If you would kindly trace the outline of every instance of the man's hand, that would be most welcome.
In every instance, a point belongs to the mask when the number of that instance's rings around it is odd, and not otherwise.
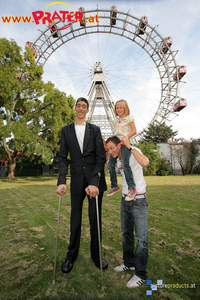
[[[121,144],[125,145],[128,149],[132,146],[131,145],[129,139],[125,136],[124,135],[121,139]]]
[[[108,151],[108,150],[106,142],[104,138],[102,138],[104,146],[104,149],[107,153]]]
[[[91,185],[89,185],[85,190],[87,195],[91,196],[89,197],[92,198],[97,196],[95,195],[99,195],[99,191],[98,187]]]
[[[66,184],[62,184],[60,185],[59,185],[56,191],[57,194],[63,196],[66,194],[66,190],[67,190]]]

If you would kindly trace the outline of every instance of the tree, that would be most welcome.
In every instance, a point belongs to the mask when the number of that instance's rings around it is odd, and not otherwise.
[[[147,130],[145,132],[144,130],[144,135],[143,137],[146,142],[161,143],[167,143],[169,138],[171,138],[177,135],[178,133],[178,131],[173,131],[172,129],[172,125],[168,126],[164,123],[160,124],[151,124]]]
[[[158,153],[159,146],[158,146],[151,142],[148,143],[143,141],[140,141],[137,146],[142,152],[149,160],[149,162],[148,166],[144,168],[144,175],[155,175],[157,170],[157,159],[159,156],[159,151]]]
[[[173,149],[175,156],[176,157],[181,168],[182,173],[183,175],[187,174],[186,171],[186,165],[188,153],[187,154],[188,150],[188,149],[183,146],[182,144],[177,144],[179,145],[174,145]]]
[[[189,143],[189,151],[188,164],[189,166],[188,170],[188,174],[191,174],[196,164],[196,160],[199,154],[199,149],[197,144],[195,140],[191,139]]]
[[[199,159],[196,163],[196,164],[193,170],[193,174],[200,174],[200,161]]]
[[[73,109],[74,101],[71,96],[67,97],[65,94],[54,88],[54,86],[51,82],[45,83],[42,80],[43,69],[41,65],[36,65],[34,59],[33,51],[28,48],[22,56],[20,46],[18,46],[14,40],[8,41],[6,38],[0,39],[0,111],[0,137],[2,141],[4,150],[8,161],[9,167],[8,179],[13,179],[18,156],[29,158],[36,158],[46,163],[50,163],[58,148],[60,132],[61,127],[73,121],[75,117]]]
[[[49,150],[52,155],[52,159],[56,160],[57,156],[60,146],[61,128],[66,125],[72,123],[75,119],[75,112],[73,108],[75,103],[74,98],[70,95],[67,97],[65,93],[61,92],[57,89],[52,89],[44,97],[43,105],[45,106],[45,109],[41,111],[40,118],[44,121],[40,125],[40,137],[43,141],[45,140],[47,145],[46,146]]]
[[[174,146],[174,153],[180,165],[181,169],[183,175],[190,174],[191,174],[196,164],[196,160],[199,153],[199,149],[197,144],[195,140],[191,139],[189,141],[182,139],[181,138],[181,143]]]

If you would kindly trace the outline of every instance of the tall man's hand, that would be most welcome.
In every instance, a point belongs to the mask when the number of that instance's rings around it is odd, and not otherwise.
[[[99,195],[99,191],[98,187],[93,185],[89,185],[85,190],[87,195],[91,196],[89,197],[92,198],[97,196],[95,195]]]
[[[66,194],[66,190],[67,190],[66,184],[60,184],[57,189],[56,192],[58,195],[64,196]]]

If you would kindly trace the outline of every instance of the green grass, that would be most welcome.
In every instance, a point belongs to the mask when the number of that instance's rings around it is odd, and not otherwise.
[[[82,233],[79,255],[72,272],[67,276],[60,271],[60,266],[66,255],[70,231],[70,195],[68,190],[66,197],[62,197],[56,276],[56,285],[52,286],[58,211],[58,197],[55,191],[57,178],[45,177],[26,178],[20,177],[11,182],[0,178],[0,278],[1,282],[0,289],[0,300],[19,299],[147,299],[200,299],[200,250],[199,243],[200,237],[199,206],[200,176],[176,176],[160,177],[146,177],[149,220],[149,258],[147,268],[149,277],[155,285],[158,279],[162,279],[164,284],[171,285],[171,288],[160,288],[150,296],[146,296],[146,290],[151,289],[145,285],[135,289],[126,288],[127,281],[133,276],[133,272],[117,273],[112,270],[115,266],[122,263],[122,252],[120,218],[120,211],[121,191],[111,197],[104,196],[103,203],[103,229],[102,254],[109,264],[109,270],[104,273],[104,284],[105,290],[101,292],[101,273],[90,260],[90,236],[87,211],[88,207],[87,199],[85,199],[83,208]],[[195,288],[186,288],[192,284],[195,284]],[[110,188],[109,176],[107,177],[108,187]],[[121,187],[121,177],[117,178]]]

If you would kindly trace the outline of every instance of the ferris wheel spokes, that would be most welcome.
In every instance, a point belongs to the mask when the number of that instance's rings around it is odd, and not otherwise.
[[[176,65],[175,57],[178,51],[171,51],[172,37],[164,38],[157,32],[156,27],[151,27],[146,16],[138,18],[130,14],[129,11],[126,13],[117,11],[116,6],[112,6],[110,10],[100,10],[98,7],[97,10],[90,10],[86,11],[82,6],[78,9],[84,13],[83,22],[70,22],[64,25],[59,21],[52,25],[56,28],[68,25],[70,25],[67,29],[59,32],[56,38],[55,30],[47,29],[41,33],[34,43],[31,44],[31,48],[35,50],[35,58],[37,63],[44,65],[54,52],[58,50],[63,45],[84,36],[89,36],[92,34],[108,34],[118,37],[122,37],[138,46],[148,54],[157,69],[160,79],[161,85],[160,92],[161,90],[160,99],[158,102],[158,107],[152,118],[138,133],[139,136],[151,123],[156,122],[161,123],[168,120],[170,115],[176,113],[174,107],[177,98],[179,83],[182,77],[180,71],[179,66]],[[106,85],[102,83],[100,86],[104,97],[102,97],[102,104],[106,110],[109,105],[113,105],[113,101],[110,97]],[[90,18],[94,14],[98,14],[98,18],[99,22],[95,23],[89,22]],[[106,116],[108,120],[113,117],[111,112],[108,109],[110,116],[106,111]],[[91,94],[88,94],[88,99],[92,100]],[[94,93],[94,87],[91,86]],[[105,79],[101,81],[105,83]]]

